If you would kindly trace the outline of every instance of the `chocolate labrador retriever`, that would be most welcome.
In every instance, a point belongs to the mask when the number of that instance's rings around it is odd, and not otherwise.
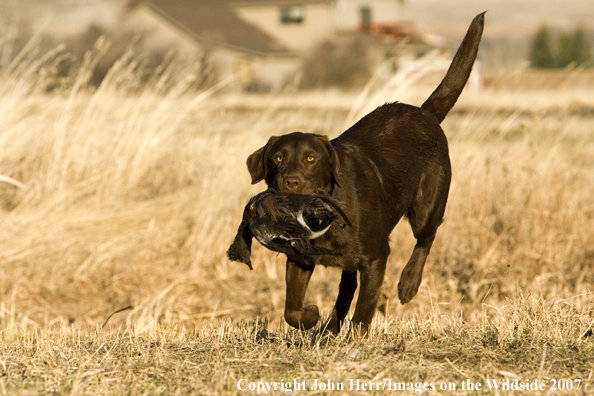
[[[475,17],[442,82],[420,108],[400,103],[388,103],[371,112],[338,137],[330,142],[326,136],[297,132],[281,136],[272,136],[266,145],[249,156],[247,163],[253,184],[265,180],[269,187],[284,193],[297,194],[312,194],[320,188],[340,203],[353,225],[346,229],[333,224],[328,232],[313,241],[319,247],[342,252],[342,256],[328,256],[287,255],[285,319],[294,328],[311,329],[319,320],[319,311],[316,305],[303,306],[307,286],[316,264],[340,267],[342,272],[338,296],[325,330],[338,334],[350,307],[357,285],[357,271],[359,271],[361,287],[352,322],[363,334],[367,332],[374,315],[389,253],[389,235],[400,219],[407,216],[417,242],[411,257],[402,272],[398,287],[400,303],[408,303],[416,294],[421,282],[424,265],[444,213],[450,184],[451,174],[447,140],[440,124],[457,100],[469,77],[478,51],[484,24],[484,12]]]

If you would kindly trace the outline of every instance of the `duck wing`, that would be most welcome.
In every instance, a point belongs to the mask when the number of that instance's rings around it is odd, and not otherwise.
[[[310,232],[295,221],[283,222],[275,222],[266,217],[255,219],[250,225],[250,230],[258,241],[264,246],[271,250],[287,254],[295,254],[296,252],[291,245],[291,241],[307,238]]]

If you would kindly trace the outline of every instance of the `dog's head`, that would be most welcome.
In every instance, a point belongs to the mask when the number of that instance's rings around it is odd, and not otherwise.
[[[312,194],[319,189],[328,190],[338,183],[339,160],[336,152],[326,136],[297,132],[285,135],[271,137],[265,146],[259,149],[249,156],[247,162],[248,169],[252,178],[252,185],[264,179],[268,186],[284,193],[297,194]]]

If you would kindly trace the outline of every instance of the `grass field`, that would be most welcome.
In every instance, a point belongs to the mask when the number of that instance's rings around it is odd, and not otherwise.
[[[247,199],[265,186],[251,186],[244,159],[273,135],[299,130],[337,136],[348,123],[389,99],[419,104],[432,88],[390,84],[369,87],[362,96],[331,93],[291,93],[248,97],[217,94],[216,90],[190,92],[193,69],[174,65],[143,88],[138,88],[139,72],[131,60],[119,63],[97,91],[86,88],[87,68],[61,89],[43,93],[51,81],[51,61],[34,59],[14,65],[0,77],[0,371],[0,394],[239,394],[270,385],[270,394],[288,393],[288,383],[308,386],[301,394],[327,394],[314,381],[332,381],[338,394],[396,393],[503,394],[507,391],[488,389],[491,379],[543,386],[542,394],[588,394],[594,392],[594,203],[594,74],[587,72],[492,74],[487,89],[465,94],[443,125],[449,139],[454,175],[446,217],[431,251],[419,294],[404,307],[396,299],[399,274],[415,243],[406,221],[394,230],[383,295],[369,338],[352,341],[345,332],[336,338],[315,338],[318,328],[302,333],[283,324],[284,258],[255,245],[253,256],[254,271],[225,257]],[[328,315],[337,293],[340,271],[321,267],[315,270],[306,299]]]

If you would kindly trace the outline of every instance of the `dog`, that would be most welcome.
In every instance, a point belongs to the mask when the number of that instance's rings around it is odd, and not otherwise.
[[[348,312],[357,286],[357,271],[360,275],[360,291],[351,323],[362,334],[366,334],[374,316],[389,252],[389,234],[403,216],[409,220],[416,242],[412,255],[402,271],[398,287],[398,295],[402,304],[409,302],[416,294],[422,279],[423,269],[439,226],[442,222],[450,186],[451,172],[447,140],[440,124],[456,102],[470,75],[478,50],[484,25],[484,12],[474,18],[443,80],[420,108],[396,102],[384,104],[365,116],[346,131],[331,141],[326,136],[297,132],[281,136],[272,136],[266,144],[248,157],[247,165],[253,184],[264,180],[269,188],[288,194],[311,194],[317,190],[324,190],[337,201],[345,203],[344,209],[353,227],[341,228],[332,224],[327,232],[313,241],[316,246],[341,252],[342,256],[322,255],[317,257],[287,253],[285,319],[291,326],[305,330],[317,325],[320,316],[316,305],[304,306],[305,291],[316,264],[341,268],[342,272],[337,299],[329,318],[322,329],[337,335]]]
[[[328,231],[332,223],[342,218],[344,222],[341,227],[351,226],[350,221],[344,212],[336,202],[323,191],[316,191],[316,195],[284,194],[272,189],[268,189],[250,199],[244,210],[243,216],[235,238],[227,253],[229,260],[246,263],[249,268],[253,269],[250,258],[252,241],[254,237],[263,245],[269,249],[289,255],[341,255],[341,252],[313,245],[310,241],[321,236]]]

